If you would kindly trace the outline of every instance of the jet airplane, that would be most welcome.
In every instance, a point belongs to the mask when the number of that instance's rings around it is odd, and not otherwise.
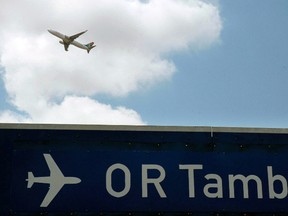
[[[40,206],[41,207],[47,207],[55,197],[60,191],[65,184],[77,184],[81,182],[81,179],[80,179],[76,177],[65,177],[55,162],[50,154],[44,154],[45,159],[50,171],[50,176],[42,177],[34,177],[33,173],[32,172],[28,172],[28,179],[26,179],[27,183],[28,181],[27,188],[31,188],[35,182],[36,183],[49,184],[50,186],[48,191],[45,197]]]
[[[60,43],[64,45],[65,52],[66,51],[68,51],[68,48],[70,44],[71,44],[79,48],[87,50],[87,53],[89,53],[91,49],[92,49],[97,46],[93,44],[95,43],[93,42],[87,44],[83,44],[76,41],[74,40],[83,34],[87,32],[87,30],[71,36],[67,36],[63,34],[53,30],[48,30],[48,32],[57,37],[61,39],[59,42]]]

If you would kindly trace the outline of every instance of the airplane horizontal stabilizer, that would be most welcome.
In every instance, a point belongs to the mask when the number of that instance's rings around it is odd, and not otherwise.
[[[87,48],[87,52],[89,53],[92,48],[93,50],[93,48],[97,46],[93,44],[95,43],[94,42],[90,42],[92,43],[89,43],[85,45]]]
[[[25,180],[28,181],[27,188],[31,188],[33,186],[34,182],[34,176],[32,172],[28,172],[28,179]]]

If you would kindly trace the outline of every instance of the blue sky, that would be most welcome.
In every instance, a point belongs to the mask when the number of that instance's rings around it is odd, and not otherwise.
[[[276,1],[266,0],[262,1],[236,0],[225,0],[219,2],[221,15],[223,22],[223,29],[221,33],[221,42],[201,51],[189,51],[173,54],[169,57],[177,64],[178,70],[171,81],[162,83],[146,92],[137,93],[120,100],[115,103],[122,103],[138,111],[149,124],[158,125],[187,125],[220,126],[261,127],[288,127],[288,12],[288,2],[284,0]],[[115,99],[111,98],[109,102],[113,103]]]
[[[174,50],[160,53],[163,59],[173,63],[176,69],[173,73],[155,84],[151,84],[142,88],[118,95],[113,92],[85,93],[78,91],[72,94],[84,96],[88,94],[90,98],[102,104],[110,106],[115,110],[120,106],[136,112],[141,121],[149,125],[212,126],[266,127],[288,127],[288,21],[288,1],[284,0],[273,1],[269,0],[222,0],[213,3],[220,12],[222,27],[219,38],[204,48],[199,49],[194,44],[187,46],[191,48]],[[0,90],[0,96],[1,102],[0,107],[2,111],[11,110],[18,115],[22,115],[22,110],[29,109],[27,104],[24,109],[21,103],[10,101],[2,79]],[[73,27],[68,30],[73,33]],[[57,41],[52,41],[58,47]],[[95,51],[98,56],[100,51]],[[62,52],[61,48],[56,52]],[[60,98],[65,97],[63,93]],[[165,36],[161,39],[165,41]],[[13,95],[13,91],[8,94]],[[95,124],[100,122],[95,120]],[[46,79],[38,81],[42,82]]]

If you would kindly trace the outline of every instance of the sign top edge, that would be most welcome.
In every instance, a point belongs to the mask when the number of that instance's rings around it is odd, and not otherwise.
[[[119,131],[143,131],[166,132],[205,132],[213,134],[214,133],[262,133],[283,134],[288,134],[288,128],[266,128],[232,127],[225,127],[203,126],[167,126],[145,125],[111,125],[77,124],[45,124],[23,123],[0,123],[0,130],[4,129],[33,130],[88,130]]]

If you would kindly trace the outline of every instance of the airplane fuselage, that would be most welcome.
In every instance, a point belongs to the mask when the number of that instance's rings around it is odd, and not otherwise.
[[[48,32],[57,37],[65,41],[66,42],[65,40],[69,39],[68,38],[66,35],[66,39],[65,39],[65,35],[63,35],[63,34],[53,30],[48,30]]]
[[[35,177],[30,180],[34,183],[36,183],[51,184],[55,183],[63,185],[68,184],[77,184],[81,182],[81,180],[79,178],[75,177],[60,177],[56,178],[49,176],[45,177]]]
[[[73,41],[69,43],[77,47],[82,49],[87,50],[87,47],[84,45],[76,41]],[[64,42],[63,41],[59,41],[59,43],[64,45]],[[68,43],[67,41],[66,43]]]

